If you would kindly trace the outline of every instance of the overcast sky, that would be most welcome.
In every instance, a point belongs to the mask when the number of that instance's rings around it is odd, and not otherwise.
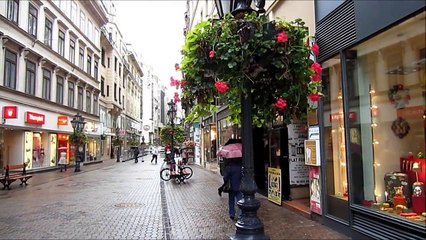
[[[169,86],[169,77],[175,74],[174,63],[180,63],[181,59],[180,51],[184,42],[183,30],[184,26],[184,13],[186,9],[186,2],[182,0],[167,1],[163,0],[121,0],[115,2],[117,13],[117,20],[125,41],[132,44],[137,53],[142,56],[144,63],[153,66],[155,72],[166,86]]]

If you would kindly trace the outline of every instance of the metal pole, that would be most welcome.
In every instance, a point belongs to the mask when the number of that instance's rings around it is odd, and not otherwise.
[[[79,159],[80,161],[79,157],[80,159],[79,145],[77,142],[75,145],[75,172],[80,172],[80,162]],[[73,131],[76,132],[76,130]]]
[[[243,83],[243,88],[247,90],[242,94],[241,98],[242,130],[242,142],[243,158],[242,177],[240,189],[243,194],[243,198],[237,204],[242,211],[242,215],[235,224],[236,228],[236,234],[230,239],[270,239],[264,233],[264,226],[260,219],[257,216],[257,211],[260,207],[260,202],[254,197],[257,190],[257,186],[254,179],[253,141],[252,130],[252,106],[251,83],[247,78],[244,78]]]

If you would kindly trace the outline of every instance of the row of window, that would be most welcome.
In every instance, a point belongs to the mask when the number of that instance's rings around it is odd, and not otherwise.
[[[96,60],[92,61],[92,56],[88,51],[86,58],[86,69],[84,69],[85,57],[85,50],[84,46],[80,46],[78,50],[78,67],[94,78],[98,80],[98,61]],[[30,2],[28,12],[28,32],[36,38],[37,38],[38,18],[38,8]],[[53,22],[47,15],[45,19],[44,32],[44,44],[52,49],[53,47]],[[8,8],[7,16],[9,20],[17,24],[18,23],[19,7],[19,0],[8,0]],[[59,28],[57,37],[58,41],[57,52],[65,58],[66,38],[66,31],[60,28]],[[76,39],[70,36],[69,45],[69,56],[68,60],[74,64],[77,64],[75,59],[76,55]],[[66,6],[70,4],[76,5],[74,1],[71,2],[67,1],[57,1],[56,3],[61,7],[62,5]],[[99,39],[99,34],[96,34],[96,38],[93,38],[92,30],[90,30],[88,35],[91,40]],[[89,21],[91,27],[87,29],[93,29],[93,24]],[[82,16],[86,18],[83,12],[81,12]],[[92,74],[92,64],[94,69]]]
[[[93,94],[93,109],[92,106],[92,93],[88,90],[86,90],[86,102],[85,110],[83,105],[84,93],[83,87],[77,85],[77,106],[75,106],[75,83],[68,80],[68,87],[67,91],[68,95],[66,106],[73,108],[77,107],[77,109],[98,115],[98,98],[97,94]],[[17,54],[7,49],[5,51],[4,78],[3,86],[17,90]],[[36,96],[36,90],[38,85],[37,78],[37,72],[36,63],[26,59],[25,89],[25,93]],[[41,98],[51,101],[52,99],[52,84],[53,86],[52,71],[42,67],[42,78],[41,89],[42,87]],[[64,104],[65,81],[63,76],[56,75],[56,96],[55,101],[59,104]]]

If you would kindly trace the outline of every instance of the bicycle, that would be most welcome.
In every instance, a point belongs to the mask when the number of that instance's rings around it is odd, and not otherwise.
[[[185,183],[185,179],[186,180],[191,178],[193,174],[193,170],[189,166],[185,166],[182,161],[178,161],[178,171],[176,171],[176,165],[175,163],[171,163],[171,161],[166,158],[164,161],[163,166],[165,162],[169,166],[164,168],[160,171],[160,178],[165,181],[169,181],[171,179],[175,179],[179,184],[181,183]]]

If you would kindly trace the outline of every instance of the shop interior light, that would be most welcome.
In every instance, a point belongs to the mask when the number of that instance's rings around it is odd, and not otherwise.
[[[375,90],[373,89],[372,88],[369,92],[369,94],[373,95],[374,93],[375,95]]]
[[[373,145],[378,145],[379,143],[379,141],[375,140],[373,141]]]
[[[372,105],[370,109],[373,110],[378,109],[378,106],[376,105]]]
[[[377,123],[373,123],[372,122],[371,127],[377,127],[379,125]]]

